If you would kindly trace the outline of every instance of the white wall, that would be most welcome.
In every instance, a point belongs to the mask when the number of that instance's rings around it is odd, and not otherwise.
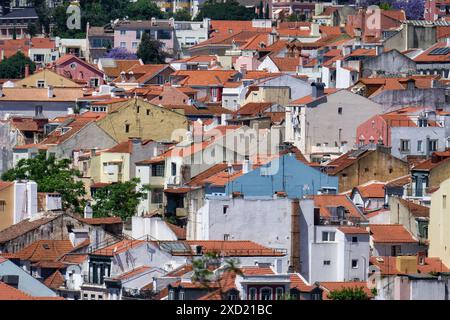
[[[149,236],[151,240],[165,240],[174,241],[178,240],[177,237],[162,218],[158,217],[144,217],[132,216],[132,237],[135,239],[143,238],[144,237]]]
[[[22,182],[16,181],[14,185],[14,224],[18,223],[23,220],[31,217],[37,215],[37,185],[34,181]]]

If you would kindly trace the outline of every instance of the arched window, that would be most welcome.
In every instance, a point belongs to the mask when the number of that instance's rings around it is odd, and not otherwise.
[[[249,289],[248,300],[257,300],[257,289],[255,288],[251,288]]]
[[[276,300],[283,300],[284,291],[282,287],[277,287],[276,290]]]
[[[261,289],[261,300],[272,300],[272,289],[270,288],[265,288]]]

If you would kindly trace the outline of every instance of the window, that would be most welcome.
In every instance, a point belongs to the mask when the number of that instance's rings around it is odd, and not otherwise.
[[[342,107],[339,107],[338,110],[338,114],[341,115],[342,115]]]
[[[226,214],[229,206],[228,205],[224,205],[223,208],[223,214]]]
[[[45,86],[45,80],[38,80],[37,83],[37,88],[44,88]]]
[[[172,38],[172,35],[170,30],[158,30],[157,33],[157,37],[158,39],[167,40]]]
[[[352,267],[353,269],[357,269],[358,267],[358,260],[357,259],[353,259],[352,262]]]
[[[126,35],[126,30],[120,30],[120,35]]]
[[[120,42],[120,47],[122,48],[126,48],[126,42]]]
[[[422,140],[418,140],[417,143],[417,152],[421,152],[423,151],[422,148]]]
[[[257,300],[257,289],[255,288],[250,288],[249,291],[248,296],[248,300]]]
[[[132,42],[132,48],[134,49],[138,48],[138,42]]]
[[[272,289],[270,288],[265,288],[261,290],[261,300],[271,300],[272,298]]]
[[[277,288],[276,289],[276,300],[282,300],[283,298],[284,292],[283,288],[279,287]]]
[[[137,30],[136,33],[136,39],[140,40],[142,36],[142,31],[141,30]],[[138,42],[133,42],[136,43]]]
[[[76,63],[71,63],[70,66],[71,69],[76,69],[77,65]]]
[[[321,294],[317,293],[313,293],[315,294],[312,294],[312,300],[322,300],[322,298]]]
[[[402,140],[404,139],[400,140],[400,151],[403,152],[409,152],[410,150],[410,140]]]
[[[238,300],[238,295],[233,293],[232,293],[228,295],[228,300]]]
[[[35,116],[39,116],[42,115],[43,111],[43,106],[39,105],[37,106],[35,106]]]
[[[352,241],[353,243],[357,243],[358,241],[358,237],[356,236],[352,236]]]
[[[429,143],[429,150],[430,152],[434,152],[437,151],[438,147],[438,140],[430,140]]]
[[[98,295],[98,300],[103,300],[103,295]]]
[[[147,116],[150,115],[150,110],[148,109],[146,109],[146,114]]]
[[[158,75],[157,74],[156,79],[157,84],[162,84],[164,83],[164,79],[162,75]]]
[[[6,201],[4,200],[0,200],[0,212],[4,212],[5,211]]]
[[[90,296],[91,300],[95,300],[95,294],[91,294]]]
[[[224,234],[224,241],[228,241],[230,237],[230,234]]]
[[[163,177],[165,173],[165,165],[163,164],[153,164],[152,167],[152,176],[157,177]]]
[[[129,124],[125,124],[125,133],[129,133],[130,127],[130,125]]]
[[[184,291],[180,291],[179,294],[179,300],[184,300]]]
[[[83,300],[88,300],[88,294],[83,294]]]
[[[93,87],[97,87],[99,84],[99,79],[97,78],[90,78],[90,86]]]
[[[442,208],[444,209],[446,208],[446,204],[447,200],[445,199],[447,199],[446,195],[443,195],[442,198]],[[1,201],[0,203],[0,211],[1,209]]]
[[[323,263],[323,265],[327,266],[331,265],[331,261],[329,260],[324,260]]]
[[[176,163],[172,162],[171,165],[171,174],[172,176],[176,176],[177,171],[177,167]]]
[[[153,188],[151,192],[151,202],[155,204],[159,204],[163,203],[163,189],[161,188]]]
[[[322,241],[325,242],[330,242],[335,241],[335,232],[322,232]]]

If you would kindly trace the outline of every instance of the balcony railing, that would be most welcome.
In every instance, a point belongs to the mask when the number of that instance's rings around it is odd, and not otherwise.
[[[409,197],[417,198],[430,197],[431,195],[431,191],[433,191],[433,188],[429,187],[424,187],[426,188],[407,188],[406,191],[406,196]]]

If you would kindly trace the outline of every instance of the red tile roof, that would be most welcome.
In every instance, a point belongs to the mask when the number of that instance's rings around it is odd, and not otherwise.
[[[249,276],[268,275],[273,275],[276,273],[269,267],[249,266],[244,266],[239,268],[243,276]]]
[[[418,243],[417,239],[414,239],[412,235],[403,225],[399,224],[370,224],[369,229],[374,243]]]
[[[397,268],[396,261],[397,257],[391,256],[383,256],[379,257],[370,257],[370,264],[378,267],[382,275],[394,275],[405,274],[400,272]],[[419,273],[424,274],[428,274],[438,272],[450,272],[450,270],[439,258],[425,257],[425,263],[422,265],[418,263],[417,266],[417,270],[412,270],[407,274],[415,274]]]
[[[118,224],[122,223],[122,221],[120,217],[100,217],[98,218],[80,218],[79,220],[85,223],[92,225],[99,225],[114,224]]]
[[[126,280],[134,277],[138,275],[142,274],[151,269],[151,267],[147,266],[141,266],[129,271],[128,271],[119,275],[120,276],[116,276],[115,279],[122,280]]]
[[[386,183],[382,182],[371,181],[369,182],[354,188],[359,191],[359,192],[363,198],[384,198],[385,196],[385,192],[384,188]]]
[[[344,227],[339,227],[338,230],[345,234],[369,234],[369,233],[366,229],[359,227],[350,227],[342,226]]]
[[[290,282],[291,280],[290,288],[293,289],[293,288],[297,289],[301,292],[308,292],[312,291],[312,290],[317,287],[310,285],[308,285],[302,277],[298,274],[290,274]]]
[[[178,240],[186,240],[186,228],[182,228],[173,224],[166,222],[166,224],[172,231],[176,236]]]
[[[344,207],[348,216],[355,219],[362,219],[363,217],[361,213],[349,198],[345,195],[330,195],[325,194],[321,195],[316,195],[312,196],[316,208],[319,208],[320,212],[320,216],[326,218],[330,218],[332,215],[329,208]]]
[[[6,284],[0,281],[0,300],[64,300],[64,298],[60,297],[34,297],[20,290]]]
[[[57,289],[64,285],[65,281],[65,280],[62,274],[57,270],[58,271],[56,271],[46,279],[44,280],[44,284],[48,287],[53,289]]]
[[[173,77],[180,77],[183,79],[178,83],[182,85],[195,86],[222,86],[238,73],[237,71],[231,70],[179,70],[172,74]]]
[[[45,261],[57,261],[60,257],[74,249],[70,240],[38,240],[18,252],[16,256],[22,260],[27,260],[32,262]]]
[[[190,241],[184,241],[189,245],[197,245],[202,246],[203,253],[214,252],[218,252],[222,255],[227,256],[284,256],[285,254],[279,251],[272,249],[251,241],[240,240],[232,241],[208,240],[200,241],[192,240]]]
[[[411,201],[406,200],[398,197],[399,198],[396,198],[402,205],[409,209],[410,214],[411,214],[415,217],[424,217],[428,218],[430,215],[430,208],[428,207],[417,204]]]
[[[438,55],[434,54],[430,54],[430,52],[436,49],[441,48],[448,48],[446,42],[438,42],[413,59],[415,62],[419,63],[423,63],[442,62],[440,63],[450,62],[450,51],[446,54],[442,54]]]

